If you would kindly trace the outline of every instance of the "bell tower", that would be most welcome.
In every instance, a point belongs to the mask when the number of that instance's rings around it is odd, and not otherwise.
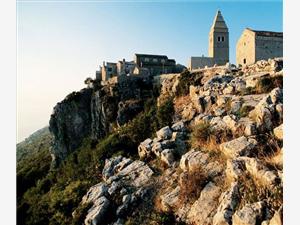
[[[209,57],[215,58],[214,59],[215,63],[219,65],[223,65],[229,62],[229,35],[228,28],[220,11],[218,10],[213,22],[209,35]]]

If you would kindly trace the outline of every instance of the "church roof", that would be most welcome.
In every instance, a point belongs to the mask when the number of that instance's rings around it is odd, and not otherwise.
[[[266,31],[256,30],[254,30],[250,28],[246,28],[246,29],[251,31],[255,33],[255,34],[259,36],[270,37],[283,37],[283,32]]]
[[[222,29],[228,29],[228,28],[222,15],[220,10],[218,10],[214,19],[211,29],[217,29],[215,28],[219,29],[217,28]]]

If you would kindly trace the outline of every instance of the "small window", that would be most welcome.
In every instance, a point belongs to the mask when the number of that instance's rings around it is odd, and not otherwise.
[[[145,62],[149,62],[149,58],[145,58],[144,60]]]
[[[165,59],[161,59],[161,63],[165,63]]]
[[[246,59],[244,57],[243,62],[245,65],[246,63]]]
[[[112,72],[112,68],[108,68],[108,70],[107,68],[108,72]]]
[[[222,36],[222,42],[224,42],[225,38],[226,37]]]
[[[221,37],[219,35],[218,37],[218,42],[222,41],[221,40]]]
[[[246,46],[246,42],[244,42],[244,46]]]
[[[158,61],[158,59],[157,58],[153,58],[153,62],[157,63]]]

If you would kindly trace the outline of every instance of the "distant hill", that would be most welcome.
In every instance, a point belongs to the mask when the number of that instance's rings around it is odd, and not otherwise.
[[[37,152],[40,149],[45,147],[46,146],[50,146],[53,139],[48,126],[38,130],[32,134],[27,138],[23,141],[17,144],[17,162],[18,162],[22,159],[28,156],[29,154]]]

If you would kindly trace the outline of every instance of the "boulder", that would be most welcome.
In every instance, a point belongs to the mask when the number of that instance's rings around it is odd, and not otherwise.
[[[117,156],[117,157],[110,159],[106,159],[105,161],[105,165],[102,171],[102,175],[104,180],[106,180],[114,174],[116,169],[116,165],[122,161],[123,157],[121,156]]]
[[[208,162],[209,156],[208,154],[197,151],[194,149],[192,149],[181,157],[180,164],[180,168],[184,171],[194,171],[199,169],[202,167],[206,166]]]
[[[191,103],[185,106],[184,107],[181,113],[181,116],[184,121],[189,121],[193,119],[197,112],[197,110],[193,107],[193,103]]]
[[[214,212],[218,204],[218,200],[221,191],[219,187],[217,187],[214,183],[210,182],[204,187],[204,188],[201,192],[200,197],[193,203],[187,217],[189,223],[194,224],[212,224],[212,223]]]
[[[227,160],[226,173],[227,178],[229,178],[231,180],[238,180],[238,179],[243,173],[246,169],[243,160],[241,160],[237,158],[238,159],[229,159]]]
[[[283,90],[277,87],[278,88],[275,88],[271,91],[269,95],[273,104],[282,103],[283,101]]]
[[[236,117],[233,115],[227,115],[225,116],[224,116],[222,120],[224,121],[226,125],[231,131],[235,132],[237,128],[237,126]]]
[[[173,155],[174,149],[166,149],[162,151],[161,154],[161,160],[169,166],[171,166],[173,164],[174,160],[174,153]]]
[[[231,102],[231,113],[237,113],[240,109],[242,106],[242,102],[239,100],[235,100]]]
[[[265,166],[261,160],[255,158],[243,157],[239,157],[238,159],[243,161],[245,165],[246,169],[254,178],[259,180],[262,184],[267,185],[273,185],[278,183],[278,177],[275,172],[270,170]]]
[[[281,124],[281,125],[275,128],[274,128],[273,132],[275,136],[278,140],[283,140],[283,124]]]
[[[171,191],[166,192],[165,194],[160,196],[161,202],[161,206],[163,211],[169,211],[173,209],[176,205],[179,199],[180,190],[180,186],[177,186],[176,188]]]
[[[256,140],[251,138],[247,138],[244,136],[235,139],[228,142],[222,143],[220,146],[221,151],[227,156],[231,158],[235,158],[239,156],[247,156],[251,155],[252,152],[251,152],[254,148],[256,146],[257,142]]]
[[[170,139],[172,136],[172,131],[169,126],[167,126],[160,129],[160,130],[156,132],[157,137],[163,140]]]
[[[232,86],[228,86],[223,90],[223,94],[225,95],[229,95],[234,94],[234,87]]]
[[[139,146],[138,147],[138,153],[140,158],[143,159],[148,157],[149,156],[150,156],[151,151],[152,147],[152,143],[153,143],[152,139],[149,138],[145,140],[146,141],[141,142]]]
[[[102,196],[106,195],[108,190],[108,186],[104,183],[101,182],[91,187],[86,194],[86,195],[83,196],[82,200],[82,204],[93,202],[97,199],[101,197]]]
[[[239,203],[240,199],[238,184],[239,183],[235,182],[233,184],[232,182],[230,189],[222,193],[219,200],[219,205],[217,209],[217,213],[215,215],[213,219],[213,225],[231,225],[232,223],[232,216],[236,208]]]
[[[233,215],[232,220],[232,225],[256,225],[261,223],[263,219],[263,212],[265,207],[265,203],[261,201],[262,202],[258,202],[251,204],[247,204],[240,210],[239,210]]]
[[[109,210],[110,202],[105,196],[102,196],[94,202],[94,205],[88,211],[88,213],[84,221],[85,225],[97,225],[106,224],[106,214]]]
[[[171,131],[177,132],[181,132],[185,131],[185,125],[183,121],[179,121],[179,122],[173,124],[171,128],[173,130]]]

